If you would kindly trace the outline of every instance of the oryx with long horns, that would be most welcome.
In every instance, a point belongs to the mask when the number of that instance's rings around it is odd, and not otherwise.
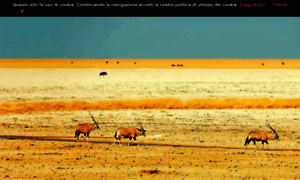
[[[253,144],[256,145],[256,141],[262,141],[262,150],[264,146],[264,143],[267,143],[267,148],[269,148],[268,144],[268,140],[275,140],[273,139],[279,140],[279,136],[273,128],[267,123],[266,122],[266,126],[274,132],[272,133],[271,133],[267,131],[260,131],[250,132],[247,137],[244,144],[245,148],[246,149],[247,149],[247,145],[252,141],[253,141]],[[256,148],[257,150],[257,145]]]
[[[117,140],[119,141],[119,145],[121,146],[120,139],[121,141],[121,137],[128,138],[129,138],[128,147],[130,144],[130,142],[132,138],[137,142],[136,136],[146,136],[145,132],[147,131],[144,129],[142,124],[141,121],[137,120],[137,122],[140,128],[133,127],[125,128],[118,128],[114,135],[115,139],[114,144],[113,142],[113,146]]]
[[[77,141],[79,141],[79,137],[82,132],[84,135],[84,141],[86,137],[87,139],[87,143],[88,141],[88,140],[90,132],[96,129],[99,129],[98,123],[95,120],[91,113],[89,112],[91,116],[93,121],[94,121],[94,124],[84,123],[86,124],[79,124],[76,126],[75,137],[76,139],[77,137]]]

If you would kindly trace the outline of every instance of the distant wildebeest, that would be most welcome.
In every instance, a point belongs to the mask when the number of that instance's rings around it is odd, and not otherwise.
[[[116,63],[119,64],[119,62]]]
[[[136,64],[136,62],[133,63]]]
[[[146,133],[145,135],[146,129],[145,131],[142,124],[138,119],[137,122],[140,127],[140,129],[134,127],[124,128],[118,128],[116,132],[115,133],[114,138],[115,136],[115,140],[113,144],[114,145],[118,139],[119,143],[120,147],[121,146],[121,142],[120,144],[121,137],[128,138],[129,138],[128,147],[130,144],[130,142],[132,138],[136,141],[137,144],[137,140],[136,137],[138,136],[142,136],[146,137]]]
[[[106,64],[108,64],[108,61],[106,61]]]
[[[175,64],[170,65],[173,66],[175,66]]]
[[[103,76],[107,75],[107,72],[102,72],[98,75]]]
[[[73,61],[70,63],[73,64]]]
[[[264,63],[262,63],[262,66],[264,66]]]
[[[88,140],[90,132],[96,129],[99,129],[98,123],[95,120],[91,113],[89,112],[95,124],[89,124],[87,123],[83,124],[79,124],[76,126],[75,137],[76,139],[77,137],[77,141],[79,141],[79,137],[82,132],[84,135],[84,141],[87,136],[87,143],[88,141]]]
[[[284,65],[284,62],[282,62],[282,65]]]
[[[262,141],[262,150],[264,146],[264,143],[267,143],[267,148],[269,147],[268,144],[268,140],[275,140],[273,139],[279,140],[279,136],[273,128],[268,124],[265,125],[273,131],[273,133],[272,133],[265,131],[260,131],[250,132],[247,137],[244,144],[245,148],[246,149],[247,149],[247,145],[252,141],[253,141],[253,144],[256,145],[256,141]],[[257,145],[256,148],[257,150]]]

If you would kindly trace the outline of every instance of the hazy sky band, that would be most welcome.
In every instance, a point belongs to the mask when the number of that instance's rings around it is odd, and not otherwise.
[[[283,59],[288,58],[295,59],[300,58],[300,43],[299,39],[300,27],[300,18],[288,17],[23,17],[0,17],[0,58],[147,58],[151,59],[168,58],[174,59],[179,58],[238,58],[257,59],[264,58]]]

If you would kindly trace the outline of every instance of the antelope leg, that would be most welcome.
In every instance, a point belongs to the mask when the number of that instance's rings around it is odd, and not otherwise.
[[[128,144],[129,147],[130,145],[130,143],[131,139],[130,137]]]
[[[257,150],[257,147],[256,142],[257,141],[253,140],[253,144],[255,145],[255,150]]]
[[[138,143],[136,138],[134,136],[134,140],[137,142],[135,143]],[[139,144],[136,145],[139,146]]]

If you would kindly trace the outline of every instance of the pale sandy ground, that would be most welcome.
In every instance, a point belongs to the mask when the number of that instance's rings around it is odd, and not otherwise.
[[[291,98],[300,97],[300,91],[298,90],[300,85],[300,70],[278,70],[246,69],[179,69],[175,70],[171,69],[0,69],[0,102],[5,102],[45,100],[68,100],[77,99],[94,101],[111,99],[142,98],[152,98],[169,97],[185,99],[213,97],[219,98],[230,97],[260,97],[283,98]],[[100,71],[105,71],[109,74],[103,78],[99,76]]]
[[[82,142],[67,142],[0,139],[0,179],[106,179],[244,179],[300,179],[299,170],[300,133],[299,129],[300,113],[299,109],[273,109],[255,110],[129,110],[91,111],[100,125],[100,129],[91,133],[90,143]],[[214,97],[218,98],[229,97],[242,97],[300,98],[300,70],[267,70],[217,69],[211,70],[205,69],[183,69],[179,70],[165,69],[12,69],[0,69],[0,102],[75,100],[87,100],[92,101],[114,99],[149,98],[172,97],[184,99]],[[79,123],[92,122],[87,110],[86,111],[38,112],[20,114],[5,114],[0,116],[0,135],[53,136],[68,140],[74,140],[74,134],[75,126]],[[147,131],[147,137],[138,137],[138,142],[142,144],[165,144],[198,146],[198,148],[192,148],[165,146],[115,146],[108,144],[94,144],[103,139],[111,144],[116,127],[136,126],[135,118],[139,118]],[[270,151],[253,150],[255,146],[251,143],[248,150],[244,150],[243,144],[248,133],[254,130],[268,130],[264,123],[270,123],[280,136],[281,141],[269,141]],[[99,71],[107,71],[109,76],[99,77]],[[127,143],[128,139],[121,141]]]

